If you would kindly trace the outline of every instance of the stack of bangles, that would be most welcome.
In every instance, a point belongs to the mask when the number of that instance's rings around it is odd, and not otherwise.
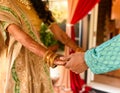
[[[57,65],[54,64],[55,59],[61,55],[56,54],[50,50],[47,50],[44,57],[44,60],[50,67],[55,68]]]

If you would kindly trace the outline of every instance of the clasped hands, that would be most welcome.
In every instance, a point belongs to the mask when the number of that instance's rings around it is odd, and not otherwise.
[[[84,59],[84,54],[86,53],[82,52],[77,52],[70,55],[66,56],[61,56],[57,58],[54,62],[55,65],[61,65],[68,69],[69,69],[74,72],[78,74],[83,72],[88,69],[88,65],[87,67],[86,63]]]

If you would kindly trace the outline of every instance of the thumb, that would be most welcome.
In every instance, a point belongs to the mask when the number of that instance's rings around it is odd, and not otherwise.
[[[68,56],[62,56],[61,55],[60,60],[66,61],[69,61],[70,57]]]

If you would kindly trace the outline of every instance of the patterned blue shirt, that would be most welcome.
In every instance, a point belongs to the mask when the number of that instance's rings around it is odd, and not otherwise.
[[[118,35],[112,38],[112,39],[107,41],[100,45],[95,48],[93,48],[89,50],[86,51],[85,55],[85,59],[86,63],[93,73],[99,74],[102,73],[109,72],[113,70],[119,69],[120,67],[120,35]]]

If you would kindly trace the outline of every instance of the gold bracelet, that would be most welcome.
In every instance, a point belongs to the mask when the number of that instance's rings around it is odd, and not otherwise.
[[[47,55],[52,51],[48,50],[45,52],[45,54],[43,58],[44,61],[46,61],[46,59]]]
[[[48,54],[46,58],[46,62],[50,67],[50,60],[52,55],[54,55],[53,51],[51,54],[50,52],[49,56]]]
[[[45,54],[43,59],[48,65],[49,66],[53,68],[57,66],[55,65],[54,62],[55,59],[58,55],[51,51],[52,50],[47,50]]]
[[[47,63],[49,63],[49,60],[50,56],[54,53],[50,50],[47,50],[43,58],[43,60]]]
[[[54,54],[50,59],[50,66],[53,68],[57,66],[54,64],[55,59],[60,55]]]

